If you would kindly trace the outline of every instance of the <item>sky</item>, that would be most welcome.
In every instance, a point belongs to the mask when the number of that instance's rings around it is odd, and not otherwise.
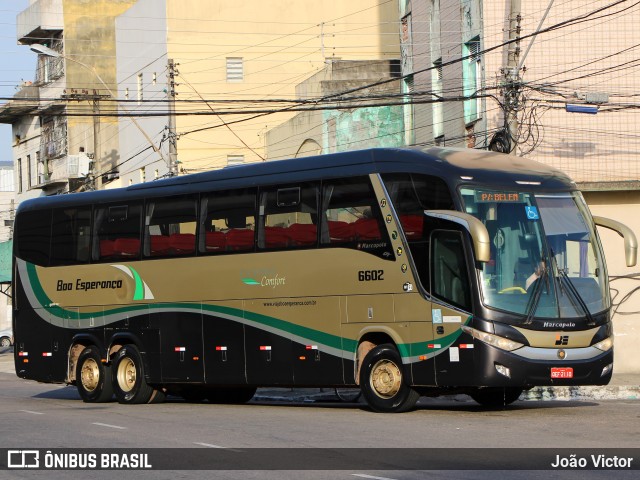
[[[30,5],[28,0],[0,0],[0,56],[1,60],[0,65],[0,98],[11,97],[17,92],[16,86],[21,85],[23,81],[33,81],[35,76],[36,54],[30,51],[28,47],[17,45],[16,30],[16,16]],[[12,161],[11,147],[12,141],[11,125],[0,124],[0,161]],[[0,99],[0,104],[5,103],[5,99]]]

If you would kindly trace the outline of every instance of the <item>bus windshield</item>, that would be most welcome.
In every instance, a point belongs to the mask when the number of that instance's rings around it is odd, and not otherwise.
[[[576,192],[557,194],[539,194],[520,192],[480,190],[465,188],[461,192],[466,211],[482,221],[487,228],[491,241],[491,260],[483,265],[480,276],[483,301],[487,307],[523,315],[527,317],[558,318],[588,317],[609,308],[608,287],[604,272],[601,250],[594,230],[594,226],[582,196]]]

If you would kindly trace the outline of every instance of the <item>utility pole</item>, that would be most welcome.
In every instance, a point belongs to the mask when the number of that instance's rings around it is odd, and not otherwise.
[[[100,118],[99,97],[94,97],[93,102],[93,140],[94,146],[93,170],[93,186],[94,190],[98,190],[102,189],[103,183],[101,155],[100,154]]]
[[[174,176],[178,175],[177,144],[175,105],[175,101],[176,93],[175,88],[177,84],[175,82],[175,76],[179,73],[176,69],[177,64],[175,64],[173,59],[168,59],[168,94],[169,100],[168,105],[169,109],[168,128],[169,154],[169,176]]]
[[[509,47],[506,67],[504,70],[504,86],[503,95],[505,122],[510,144],[509,153],[516,154],[519,131],[518,120],[517,116],[520,106],[520,96],[521,86],[519,70],[520,43],[521,23],[521,0],[511,0],[510,7],[509,30]]]
[[[105,165],[102,165],[100,150],[100,132],[101,128],[100,115],[100,100],[111,98],[110,94],[101,94],[95,89],[92,94],[87,90],[82,90],[79,92],[72,88],[69,93],[62,94],[61,98],[68,100],[74,100],[79,102],[90,101],[92,105],[93,129],[93,166],[91,170],[92,177],[89,184],[89,188],[93,190],[101,190],[104,182],[102,169]]]

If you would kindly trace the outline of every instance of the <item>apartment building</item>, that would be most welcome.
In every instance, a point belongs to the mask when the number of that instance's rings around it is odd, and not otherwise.
[[[636,213],[640,207],[640,138],[635,131],[640,115],[637,93],[640,88],[638,53],[640,10],[638,5],[615,4],[602,0],[590,2],[568,1],[513,2],[509,0],[400,0],[404,90],[415,95],[430,93],[435,103],[405,106],[407,144],[487,148],[493,140],[504,140],[506,127],[505,110],[517,110],[517,133],[512,143],[518,156],[552,165],[568,173],[576,181],[593,213],[620,220],[640,234],[640,218]],[[635,368],[634,344],[640,339],[632,314],[640,312],[640,296],[631,294],[639,278],[625,264],[621,237],[600,228],[615,296],[614,302],[624,302],[614,308],[619,352],[616,368],[623,372]],[[518,77],[517,87],[507,79],[509,54],[516,59]]]

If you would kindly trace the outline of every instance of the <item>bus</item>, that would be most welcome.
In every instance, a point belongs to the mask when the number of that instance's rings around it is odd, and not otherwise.
[[[231,167],[109,190],[37,198],[20,203],[15,219],[13,297],[16,374],[23,379],[75,385],[84,402],[155,403],[172,394],[193,401],[244,403],[250,400],[258,387],[311,387],[358,388],[374,412],[401,412],[413,409],[419,397],[464,392],[484,406],[508,405],[533,386],[606,385],[613,369],[612,314],[607,272],[596,224],[623,235],[628,266],[636,264],[637,241],[630,229],[615,221],[592,216],[575,183],[562,172],[540,163],[493,152],[445,147],[365,150]]]

